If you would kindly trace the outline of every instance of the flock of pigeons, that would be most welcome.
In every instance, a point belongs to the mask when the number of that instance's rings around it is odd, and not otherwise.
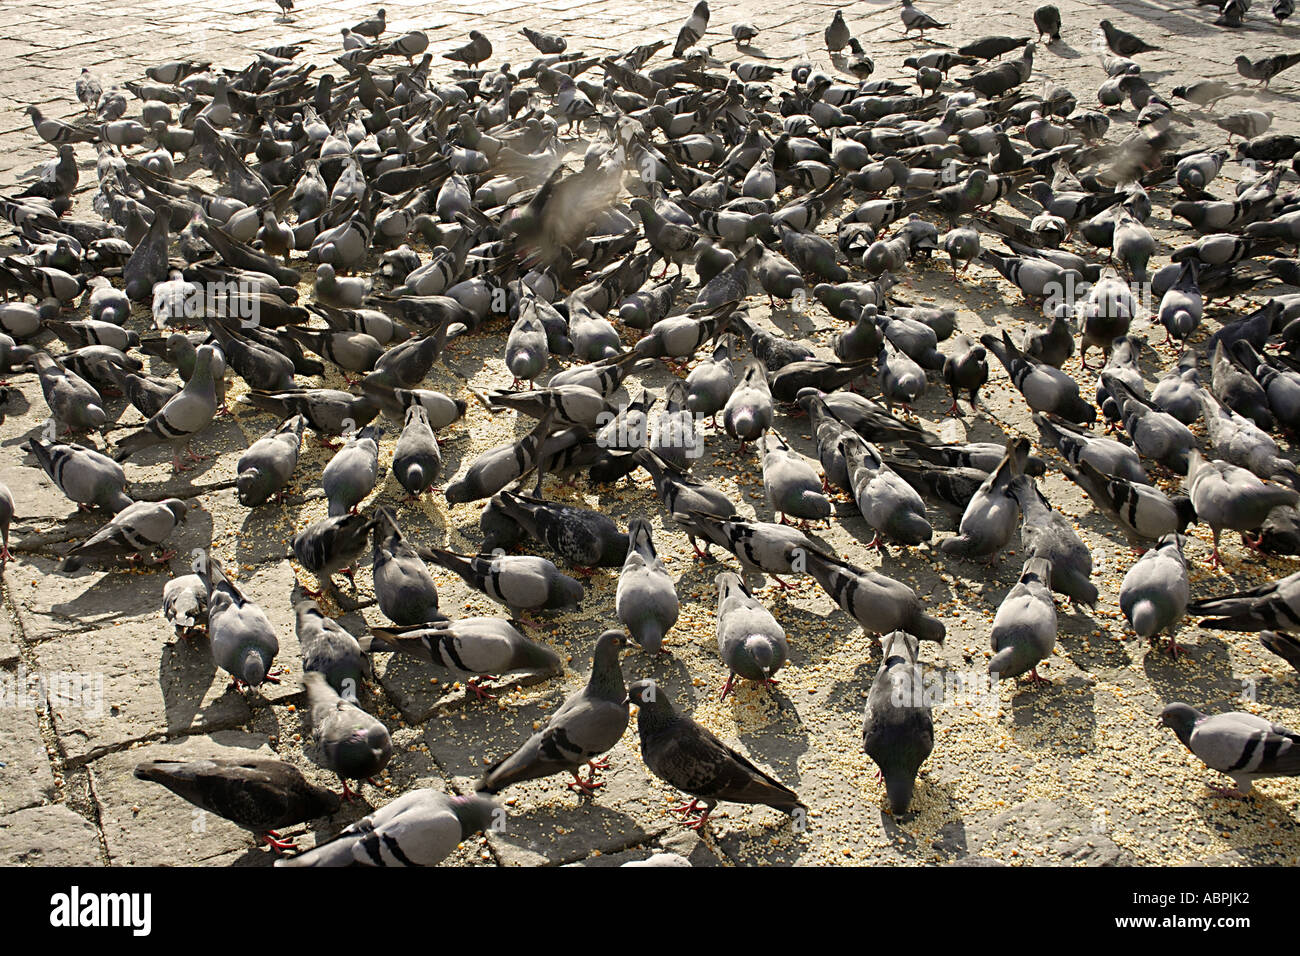
[[[1191,602],[1182,533],[1194,522],[1233,532],[1266,553],[1300,554],[1300,473],[1271,433],[1300,428],[1300,294],[1278,295],[1194,345],[1207,299],[1300,278],[1300,194],[1283,187],[1288,167],[1300,173],[1300,137],[1271,133],[1268,111],[1212,112],[1218,101],[1251,95],[1244,86],[1209,78],[1160,94],[1133,58],[1155,48],[1102,20],[1098,107],[1138,110],[1124,125],[1032,72],[1037,43],[1061,40],[1057,8],[1035,11],[1037,38],[991,36],[909,57],[906,77],[881,78],[839,11],[824,32],[832,69],[740,58],[723,68],[703,41],[710,9],[700,1],[676,38],[601,57],[569,51],[565,37],[523,30],[539,54],[523,68],[490,67],[493,45],[481,32],[442,57],[467,66],[437,79],[423,31],[388,38],[384,11],[344,32],[338,74],[297,63],[300,46],[267,48],[237,72],[191,61],[157,64],[144,79],[107,90],[86,70],[75,88],[88,118],[68,123],[28,109],[36,134],[58,152],[35,183],[0,200],[18,246],[0,264],[0,369],[38,376],[51,421],[24,446],[68,499],[109,516],[61,565],[155,563],[188,503],[131,499],[123,460],[168,445],[177,471],[224,404],[229,372],[248,383],[240,401],[283,420],[238,459],[238,500],[253,509],[278,499],[295,473],[305,430],[338,449],[319,477],[330,511],[293,537],[293,557],[320,585],[293,590],[311,723],[322,763],[347,783],[379,774],[394,752],[387,728],[359,704],[366,654],[402,652],[470,679],[514,671],[559,672],[559,656],[518,629],[528,614],[576,607],[585,587],[559,568],[620,567],[613,628],[597,638],[590,679],[465,796],[415,789],[285,865],[432,865],[503,812],[491,795],[520,782],[566,772],[588,794],[635,707],[646,767],[692,799],[681,809],[698,829],[719,801],[766,805],[802,818],[798,795],[673,706],[672,689],[644,679],[625,686],[619,653],[631,643],[656,653],[679,616],[679,599],[644,517],[621,529],[607,514],[543,498],[545,474],[607,485],[644,468],[673,530],[732,554],[745,574],[807,575],[884,646],[864,717],[864,748],[883,773],[890,810],[903,813],[934,740],[931,712],[907,691],[921,684],[920,641],[942,642],[946,629],[907,585],[826,550],[793,523],[830,519],[832,488],[848,493],[883,548],[931,542],[930,507],[960,514],[958,533],[937,543],[951,559],[990,561],[1021,536],[1025,568],[993,618],[991,674],[1037,678],[1057,639],[1055,595],[1095,605],[1091,554],[1034,479],[1057,466],[1143,555],[1124,578],[1119,605],[1139,636],[1173,635],[1188,611],[1211,616],[1208,626],[1260,632],[1264,645],[1300,667],[1300,574],[1242,593]],[[467,413],[467,400],[421,386],[452,340],[477,334],[496,317],[510,323],[503,350],[513,387],[465,395],[537,423],[521,439],[479,455],[443,491],[449,503],[481,502],[482,549],[468,556],[408,541],[391,506],[360,510],[380,476],[379,416],[402,423],[389,469],[413,499],[436,490],[443,464],[436,433]],[[340,799],[280,760],[146,761],[135,772],[287,849],[279,829],[336,811]],[[180,631],[205,630],[215,662],[243,688],[275,679],[276,629],[206,550],[164,590],[164,612]],[[903,302],[891,291],[910,264],[939,252],[950,258],[955,282],[973,260],[992,267],[1044,313],[1020,335],[960,335],[954,309]],[[1248,790],[1253,778],[1300,773],[1300,735],[1245,712],[1213,715],[1173,702],[1161,718],[1198,757]],[[945,442],[905,413],[935,378],[977,410],[993,354],[1032,412],[1044,458],[1020,435],[1002,445]],[[769,683],[789,656],[785,631],[737,572],[718,574],[717,642],[731,678]],[[757,444],[772,522],[738,515],[733,499],[690,473],[718,416],[730,441]],[[321,611],[316,599],[371,544],[376,603],[391,623],[358,639]],[[745,305],[752,293],[826,310],[840,326],[829,358],[752,320]],[[1142,286],[1181,356],[1149,393],[1139,368]],[[449,569],[513,616],[448,619],[427,564]],[[1199,234],[1152,272],[1151,191],[1183,194],[1169,209]],[[105,428],[105,395],[122,395],[147,421],[104,451],[61,437]],[[94,219],[70,218],[78,142],[96,146]],[[658,415],[650,393],[618,405],[619,390],[661,359],[677,374]],[[1092,391],[1061,369],[1077,337],[1106,356]],[[824,476],[781,438],[781,425],[807,414]],[[1239,144],[1186,150],[1184,128],[1209,118]],[[1242,76],[1266,84],[1299,56],[1237,61]],[[991,208],[1014,193],[1042,207],[1028,222]],[[902,0],[904,34],[947,26]],[[1186,495],[1166,496],[1148,471],[1183,475]],[[1232,161],[1244,167],[1235,195],[1213,183]],[[174,378],[146,375],[138,351],[176,369]],[[760,31],[741,22],[730,30],[741,55]],[[221,185],[207,190],[184,176],[201,166]],[[0,494],[6,548],[15,502]],[[345,389],[320,386],[328,367],[346,378]],[[125,326],[146,308],[151,322],[143,335]],[[555,356],[564,367],[536,386]],[[84,297],[85,318],[63,315]],[[1226,0],[1227,21],[1248,5]]]

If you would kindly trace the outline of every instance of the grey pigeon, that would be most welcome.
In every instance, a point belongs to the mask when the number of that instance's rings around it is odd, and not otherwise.
[[[1011,491],[1012,482],[1023,473],[1029,452],[1029,443],[1026,438],[1008,441],[1005,455],[995,470],[991,472],[969,503],[962,516],[957,535],[943,540],[939,548],[945,553],[970,558],[981,558],[989,561],[1010,541],[1020,517],[1020,507]]]
[[[740,380],[728,398],[723,410],[723,422],[727,433],[744,444],[757,440],[772,424],[774,413],[772,396],[762,364],[756,359],[751,358],[745,361]]]
[[[946,629],[942,622],[926,613],[925,606],[910,587],[883,574],[858,568],[846,561],[813,549],[804,558],[808,572],[835,602],[870,634],[882,634],[897,630],[904,630],[920,639],[943,643]]]
[[[1167,534],[1180,533],[1197,518],[1192,501],[1186,494],[1171,499],[1154,486],[1133,482],[1121,477],[1105,475],[1087,461],[1080,461],[1076,470],[1064,465],[1061,470],[1073,482],[1083,488],[1095,506],[1114,521],[1134,548],[1145,547],[1147,542],[1155,541]]]
[[[539,464],[541,452],[553,430],[556,412],[550,409],[529,433],[514,442],[492,448],[475,458],[462,476],[447,484],[444,493],[448,502],[454,504],[490,498]]]
[[[266,502],[274,495],[282,496],[285,488],[297,465],[302,434],[306,424],[304,416],[295,415],[262,437],[245,451],[236,464],[236,485],[238,498],[245,507],[255,507]]]
[[[217,560],[205,551],[197,555],[195,571],[207,586],[208,632],[212,656],[215,663],[233,676],[235,686],[259,687],[264,681],[279,682],[268,674],[280,647],[274,628],[260,607],[247,599],[241,589],[228,578]]]
[[[218,406],[215,383],[218,364],[224,365],[215,347],[206,344],[197,348],[195,369],[183,389],[140,429],[118,442],[115,458],[119,463],[138,451],[156,444],[166,443],[172,446],[172,463],[174,472],[185,470],[186,466],[181,462],[180,453],[184,448],[192,461],[200,458],[189,451],[190,441],[211,422]]]
[[[293,841],[283,839],[277,830],[335,813],[339,807],[338,795],[308,782],[297,768],[285,761],[253,757],[237,758],[210,758],[185,761],[165,758],[155,758],[138,764],[133,771],[137,779],[158,783],[194,805],[252,831],[277,852],[293,848]]]
[[[301,652],[303,672],[317,672],[323,675],[331,688],[342,697],[353,701],[357,700],[363,669],[363,662],[360,645],[356,637],[323,613],[315,600],[309,597],[300,585],[295,585],[291,596],[296,618],[296,634]]]
[[[722,691],[723,699],[732,690],[737,676],[760,683],[772,684],[775,674],[789,657],[789,649],[784,630],[768,610],[752,596],[738,575],[731,572],[720,572],[716,578],[718,597],[716,635],[719,654],[728,669],[728,677]]]
[[[877,765],[883,778],[891,812],[896,815],[906,812],[911,802],[918,770],[933,750],[934,738],[933,721],[924,688],[923,672],[919,662],[919,640],[905,631],[895,631],[882,638],[883,661],[868,692],[863,722],[864,751]]]
[[[650,523],[643,517],[634,517],[628,523],[628,550],[618,581],[615,598],[615,613],[639,646],[652,653],[662,651],[664,635],[677,621],[679,614],[679,601],[674,583],[663,562],[656,553]]]
[[[174,627],[178,635],[188,633],[196,629],[205,628],[207,619],[207,586],[197,574],[187,574],[173,578],[164,586],[162,602],[164,616]]]
[[[316,576],[321,584],[321,589],[310,593],[315,598],[324,593],[334,591],[333,575],[351,565],[364,549],[368,535],[379,519],[361,513],[325,518],[311,524],[292,539],[291,545],[294,555],[303,568]]]
[[[63,367],[58,360],[43,351],[36,351],[30,359],[37,373],[45,401],[55,422],[70,431],[102,428],[106,422],[103,399],[97,389],[73,372]]]
[[[1018,582],[1006,595],[995,614],[991,632],[991,641],[994,654],[989,663],[989,672],[997,680],[1013,678],[1029,671],[1034,682],[1042,680],[1037,673],[1037,666],[1051,655],[1057,636],[1057,614],[1048,585],[1051,575],[1051,562],[1042,557],[1033,557],[1027,561]]]
[[[478,784],[479,792],[496,793],[512,784],[562,773],[571,773],[574,779],[567,786],[589,794],[606,785],[595,780],[596,770],[609,766],[598,758],[618,743],[627,727],[630,710],[618,655],[625,643],[620,631],[608,630],[599,636],[594,647],[591,676],[582,689],[570,695],[536,732],[511,754],[490,766]],[[578,772],[585,762],[590,770],[585,780]]]
[[[147,563],[157,563],[168,556],[153,557],[153,553],[187,517],[189,508],[185,502],[175,498],[168,498],[158,502],[149,501],[135,502],[122,509],[92,535],[68,552],[60,566],[60,571],[75,572],[88,561],[101,562],[113,562],[124,557],[132,561],[141,560]]]
[[[64,495],[80,506],[101,508],[116,514],[133,502],[125,491],[126,477],[121,465],[99,452],[79,445],[52,442],[46,443],[38,438],[32,438],[24,446],[32,452],[46,473]]]
[[[878,450],[851,431],[840,438],[840,448],[849,481],[849,487],[860,511],[876,535],[868,546],[884,548],[886,540],[908,547],[930,541],[933,531],[927,517],[924,503],[915,490],[883,461]]]
[[[738,558],[742,568],[751,573],[769,574],[785,589],[791,587],[776,575],[793,573],[798,570],[804,554],[812,549],[812,542],[802,531],[772,522],[748,520],[736,515],[723,519],[699,512],[686,514],[674,513],[674,520],[690,528],[693,533],[725,549]]]
[[[1020,506],[1023,521],[1021,535],[1026,557],[1041,557],[1050,560],[1052,570],[1049,585],[1052,590],[1066,595],[1071,601],[1096,607],[1099,589],[1090,580],[1093,564],[1091,551],[1080,539],[1065,516],[1053,509],[1032,478],[1021,474],[1011,484],[1010,489]]]
[[[555,609],[573,607],[581,602],[585,590],[580,582],[560,572],[553,563],[543,558],[526,555],[478,555],[470,557],[435,548],[430,551],[433,560],[462,578],[468,585],[509,608],[524,611],[534,609]]]
[[[999,359],[1013,383],[1025,398],[1031,410],[1057,414],[1072,422],[1085,425],[1096,421],[1096,409],[1081,398],[1077,383],[1070,375],[1021,353],[1004,330],[1000,340],[989,333],[980,337],[981,343]]]
[[[1177,652],[1174,631],[1187,612],[1190,595],[1190,586],[1181,537],[1175,533],[1164,536],[1129,569],[1122,582],[1119,594],[1120,607],[1129,623],[1140,637],[1153,639],[1162,631],[1168,632],[1170,652]]]
[[[385,507],[378,510],[378,519],[373,526],[373,558],[372,573],[376,600],[382,613],[399,626],[415,625],[444,619],[439,612],[439,600],[435,582],[418,551],[406,541],[391,510]]]
[[[1208,715],[1185,703],[1177,702],[1167,705],[1160,714],[1161,722],[1172,729],[1180,741],[1209,768],[1232,776],[1237,790],[1223,792],[1231,796],[1247,796],[1256,780],[1271,777],[1300,775],[1300,736],[1285,727],[1250,713],[1236,712]]]
[[[370,652],[401,652],[432,665],[438,665],[468,679],[467,686],[480,700],[493,697],[479,686],[484,679],[493,680],[503,674],[516,671],[530,671],[545,675],[561,672],[560,658],[552,650],[528,639],[508,621],[494,617],[471,617],[452,621],[441,621],[395,628],[372,627],[370,635],[362,640],[363,648]]]
[[[352,701],[339,695],[328,683],[324,674],[317,671],[304,672],[303,680],[306,691],[313,739],[320,750],[324,766],[338,775],[343,784],[343,799],[350,799],[353,793],[348,786],[348,780],[366,780],[380,773],[392,757],[393,747],[389,732],[383,724]]]
[[[1295,505],[1300,497],[1294,489],[1266,482],[1245,469],[1221,460],[1205,460],[1197,449],[1192,449],[1189,455],[1189,465],[1185,486],[1198,520],[1211,528],[1214,544],[1211,563],[1216,566],[1223,564],[1218,547],[1221,532],[1224,528],[1244,532],[1259,528],[1271,510],[1278,505]]]
[[[375,425],[370,425],[353,434],[324,467],[321,474],[321,483],[329,503],[328,517],[337,517],[353,512],[374,488],[379,473],[377,440],[383,433],[383,429]]]
[[[503,820],[505,811],[489,798],[477,795],[449,795],[433,789],[421,788],[403,794],[376,811],[348,826],[334,840],[295,857],[277,861],[276,866],[313,867],[370,866],[375,867],[435,866],[456,850],[462,842]]]
[[[795,793],[721,741],[716,736],[687,716],[678,713],[665,693],[652,680],[639,680],[628,688],[628,699],[638,707],[638,726],[643,760],[652,773],[670,785],[689,794],[693,799],[681,809],[684,814],[704,811],[684,825],[700,830],[719,801],[766,805],[789,814],[801,813],[806,810]]]
[[[1189,611],[1204,616],[1201,625],[1226,630],[1253,632],[1268,629],[1283,631],[1296,630],[1300,615],[1300,574],[1293,574],[1255,587],[1228,594],[1199,599],[1189,604]]]
[[[416,499],[432,488],[442,468],[442,458],[436,437],[429,423],[428,413],[422,405],[414,405],[407,409],[404,427],[395,446],[391,468],[394,476],[412,499]]]
[[[831,511],[830,500],[822,493],[820,478],[806,459],[794,452],[776,432],[768,431],[761,437],[762,473],[764,489],[769,507],[780,515],[782,524],[789,517],[816,520],[830,517]]]
[[[978,410],[979,389],[987,382],[989,370],[984,346],[975,344],[966,334],[960,334],[953,338],[953,351],[944,357],[942,375],[951,392],[953,401],[948,414],[960,414],[958,403],[959,392],[966,392],[973,410]]]

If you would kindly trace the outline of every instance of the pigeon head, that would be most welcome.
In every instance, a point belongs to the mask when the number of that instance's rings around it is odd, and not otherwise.
[[[265,679],[267,667],[266,663],[259,648],[251,647],[246,652],[240,668],[240,674],[243,681],[251,687],[261,686]]]
[[[743,646],[745,654],[751,659],[757,670],[763,674],[765,678],[770,676],[774,669],[776,655],[772,641],[764,635],[751,635],[745,642]]]
[[[1177,529],[1179,533],[1183,532],[1189,524],[1195,523],[1198,519],[1190,498],[1185,495],[1179,495],[1172,498],[1179,524]],[[1187,467],[1191,468],[1190,455]]]
[[[628,688],[627,702],[638,707],[638,727],[643,735],[648,731],[653,731],[669,724],[674,720],[676,715],[672,704],[655,680],[643,679],[635,682]]]
[[[385,766],[392,754],[392,743],[388,730],[381,724],[376,722],[363,729],[359,728],[339,744],[336,760],[339,775],[345,779],[362,779],[372,776]]]
[[[449,806],[461,824],[463,840],[475,834],[485,830],[499,819],[504,812],[495,801],[482,794],[473,794],[468,796],[454,795],[449,798]]]
[[[580,604],[585,592],[582,583],[568,576],[556,574],[548,589],[549,597],[548,606],[567,606]]]
[[[236,482],[237,492],[240,503],[246,507],[255,507],[265,502],[273,491],[274,478],[256,468],[248,468],[238,474]]]
[[[1187,703],[1175,702],[1165,706],[1160,715],[1160,723],[1172,729],[1181,742],[1187,745],[1195,725],[1204,718],[1203,714]]]

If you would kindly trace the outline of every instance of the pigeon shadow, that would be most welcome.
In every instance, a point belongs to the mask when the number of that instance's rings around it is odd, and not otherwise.
[[[1148,648],[1142,663],[1143,672],[1161,702],[1186,700],[1191,693],[1208,709],[1214,704],[1223,704],[1227,710],[1238,707],[1246,682],[1234,675],[1229,650],[1223,640],[1203,630],[1187,628],[1178,635],[1184,639],[1194,634],[1197,638],[1195,643],[1179,643],[1180,652],[1174,658],[1162,648]]]
[[[1072,676],[1061,681],[1017,690],[1011,701],[1012,713],[1012,733],[1020,745],[1028,749],[1048,749],[1063,753],[1076,754],[1081,746],[1090,751],[1096,748],[1096,728],[1095,695],[1092,684],[1080,676]]]

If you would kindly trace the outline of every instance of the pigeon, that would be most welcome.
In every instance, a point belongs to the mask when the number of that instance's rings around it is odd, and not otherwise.
[[[1154,639],[1162,630],[1169,634],[1169,651],[1176,652],[1175,629],[1186,614],[1190,597],[1190,586],[1181,537],[1176,533],[1163,536],[1129,569],[1122,582],[1119,595],[1120,607],[1130,625],[1141,638]]]
[[[302,415],[295,415],[259,439],[241,456],[236,465],[236,482],[237,494],[241,504],[251,509],[266,502],[274,495],[283,500],[284,490],[298,463],[300,443],[306,420]]]
[[[96,429],[103,429],[107,420],[104,410],[104,401],[97,389],[73,372],[67,369],[55,358],[44,351],[36,351],[30,359],[39,379],[43,395],[55,423],[64,427],[66,431]]]
[[[1022,353],[1004,330],[1000,340],[989,333],[980,336],[980,342],[1000,360],[1012,382],[1025,398],[1030,409],[1037,412],[1051,412],[1077,424],[1090,425],[1096,420],[1096,409],[1079,395],[1078,385],[1072,377],[1059,369],[1036,360]]]
[[[712,811],[719,802],[762,804],[792,815],[807,812],[797,795],[689,717],[679,714],[665,693],[651,680],[639,680],[628,687],[628,700],[638,707],[637,722],[643,760],[650,771],[669,785],[689,794],[693,799],[681,809],[686,827],[698,830],[705,826]],[[684,816],[697,812],[698,816],[686,821]]]
[[[125,491],[126,477],[121,465],[102,453],[80,445],[43,441],[39,438],[31,438],[23,447],[31,451],[45,472],[64,495],[81,507],[98,507],[116,515],[132,503],[132,499]]]
[[[1150,45],[1135,35],[1114,27],[1109,20],[1102,19],[1099,25],[1104,37],[1107,47],[1117,56],[1130,57],[1140,53],[1159,51],[1161,48]]]
[[[417,499],[432,488],[442,468],[442,457],[435,434],[430,426],[427,410],[420,404],[407,408],[404,427],[395,446],[391,468],[394,476],[412,499]]]
[[[477,30],[469,30],[469,43],[462,45],[442,55],[447,59],[467,64],[472,69],[477,69],[478,65],[491,57],[493,48],[489,39],[483,34]]]
[[[1226,630],[1256,632],[1268,629],[1292,632],[1300,615],[1300,576],[1293,574],[1286,577],[1252,588],[1225,595],[1194,600],[1188,606],[1189,611],[1204,616],[1201,625]]]
[[[989,561],[1009,542],[1020,519],[1020,507],[1010,488],[1017,476],[1023,474],[1030,447],[1028,439],[1008,440],[1004,456],[994,471],[990,473],[968,504],[961,518],[957,535],[940,541],[940,550],[945,553],[973,559],[980,558]]]
[[[1062,472],[1084,490],[1097,508],[1111,517],[1134,548],[1145,547],[1145,542],[1155,541],[1168,534],[1183,532],[1188,524],[1196,521],[1197,514],[1189,497],[1182,494],[1171,499],[1155,487],[1104,474],[1087,461],[1080,461],[1075,469],[1063,465]]]
[[[749,358],[744,364],[740,379],[728,398],[723,410],[723,424],[729,435],[741,442],[742,446],[757,439],[772,425],[774,413],[772,394],[761,363],[755,358]]]
[[[1136,450],[1142,455],[1158,462],[1177,474],[1185,474],[1187,467],[1187,452],[1197,443],[1194,434],[1173,415],[1160,409],[1145,397],[1136,393],[1127,383],[1109,376],[1104,370],[1100,378],[1117,403],[1121,420]]]
[[[219,562],[206,551],[200,551],[196,556],[194,569],[207,589],[207,628],[213,661],[221,668],[231,674],[236,687],[248,686],[256,688],[266,681],[278,683],[278,679],[270,675],[271,666],[280,649],[274,628],[261,608],[246,597],[241,589],[227,577]]]
[[[997,680],[1014,678],[1029,671],[1034,682],[1044,680],[1037,673],[1037,666],[1050,656],[1055,645],[1058,625],[1056,611],[1048,585],[1052,571],[1051,562],[1044,557],[1031,557],[1025,564],[1017,584],[1006,595],[995,614],[991,632],[991,641],[994,654],[989,663],[989,673]]]
[[[537,31],[525,26],[520,31],[539,52],[545,55],[552,55],[564,53],[567,48],[567,41],[563,36]]]
[[[323,675],[331,688],[341,697],[356,702],[363,668],[360,644],[355,637],[332,619],[323,614],[318,604],[299,585],[294,588],[291,597],[296,617],[296,634],[302,654],[303,672],[317,672]]]
[[[1076,428],[1058,417],[1035,412],[1033,420],[1039,431],[1040,441],[1044,447],[1054,448],[1071,464],[1089,463],[1105,476],[1122,478],[1136,483],[1149,485],[1151,481],[1136,450],[1128,445],[1115,440],[1096,436],[1085,430]]]
[[[716,636],[719,654],[729,673],[721,695],[724,699],[732,690],[737,676],[756,682],[771,684],[775,674],[788,659],[789,651],[785,631],[767,609],[755,600],[738,575],[731,572],[721,572],[716,578],[718,597]]]
[[[335,589],[332,576],[341,570],[351,578],[348,568],[364,549],[367,538],[375,525],[380,519],[359,513],[325,518],[315,522],[294,536],[291,543],[293,554],[303,568],[317,577],[321,586],[320,590],[307,592],[315,598],[326,592],[334,593]]]
[[[478,456],[469,466],[465,474],[447,485],[444,494],[449,504],[454,504],[490,498],[539,464],[540,453],[553,429],[556,411],[549,410],[530,432],[516,442],[491,449]],[[539,486],[543,477],[539,470]]]
[[[925,29],[946,29],[950,25],[942,23],[915,7],[911,0],[902,0],[901,18],[905,27],[904,36],[914,29],[919,31],[923,39]]]
[[[490,766],[477,785],[478,791],[494,794],[511,785],[560,773],[570,773],[574,779],[567,786],[584,793],[592,793],[606,784],[596,780],[596,770],[609,767],[600,757],[618,743],[628,725],[630,708],[618,656],[626,641],[618,630],[607,630],[598,637],[594,647],[591,676],[583,688],[569,696],[541,727],[514,752]],[[585,779],[578,773],[584,763],[589,767]]]
[[[933,534],[923,501],[913,488],[884,463],[877,448],[851,431],[839,438],[839,449],[848,479],[849,489],[859,509],[874,533],[873,541],[866,547],[884,550],[886,541],[905,546],[914,546],[930,541]]]
[[[830,23],[824,31],[824,38],[828,51],[832,54],[838,54],[848,43],[852,37],[841,10],[836,10]]]
[[[372,571],[375,596],[381,612],[398,626],[410,626],[442,620],[435,581],[417,550],[404,537],[390,508],[382,508],[377,511],[378,520],[373,527],[373,562]]]
[[[434,548],[430,552],[432,560],[461,577],[468,585],[509,608],[524,611],[534,609],[561,609],[577,606],[581,601],[585,590],[580,582],[561,573],[552,562],[540,557],[508,555],[478,555],[469,557]]]
[[[1062,21],[1059,9],[1053,5],[1044,5],[1034,10],[1033,19],[1036,28],[1039,32],[1039,40],[1047,36],[1049,44],[1060,41]]]
[[[706,0],[699,0],[692,12],[680,30],[673,49],[673,57],[680,58],[689,49],[695,46],[703,36],[706,31],[710,17],[710,10]]]
[[[945,356],[942,371],[943,377],[951,392],[953,401],[948,414],[959,415],[958,397],[960,392],[967,392],[972,410],[978,411],[978,391],[988,380],[987,348],[976,344],[966,334],[959,334],[953,338],[953,351]]]
[[[942,644],[946,630],[942,622],[926,613],[924,606],[912,589],[886,575],[861,569],[841,559],[811,548],[803,557],[808,572],[834,601],[869,633],[879,635],[902,629],[920,639]]]
[[[1189,466],[1184,485],[1198,520],[1211,528],[1214,544],[1211,561],[1212,566],[1221,566],[1223,562],[1218,549],[1220,534],[1224,528],[1244,532],[1259,528],[1272,509],[1279,505],[1295,505],[1300,497],[1294,489],[1266,482],[1245,469],[1221,460],[1206,460],[1194,447],[1189,453]]]
[[[815,471],[804,458],[796,453],[774,432],[768,431],[761,437],[762,475],[765,494],[769,507],[780,515],[781,523],[787,523],[787,517],[812,520],[828,518],[832,511],[829,499],[822,493],[820,481]]]
[[[254,389],[239,397],[238,402],[250,404],[283,418],[299,413],[306,418],[308,427],[319,435],[336,436],[347,434],[368,424],[379,412],[379,405],[368,395],[357,396],[349,392],[332,389],[297,389],[265,392]]]
[[[468,678],[467,686],[480,700],[494,697],[479,686],[484,679],[494,680],[499,675],[516,671],[530,671],[545,675],[558,674],[561,670],[559,657],[549,648],[529,640],[508,621],[494,617],[472,617],[453,621],[437,621],[395,628],[372,627],[370,635],[362,640],[362,648],[372,653],[389,651],[404,653],[430,664],[436,664]]]
[[[802,531],[773,522],[747,520],[736,514],[722,520],[710,514],[694,511],[686,514],[674,512],[673,519],[691,530],[687,532],[705,538],[708,543],[724,548],[736,557],[745,571],[758,574],[770,574],[784,590],[791,587],[776,575],[793,573],[813,544]]]
[[[154,552],[188,516],[189,506],[178,498],[168,498],[158,502],[150,501],[133,502],[125,507],[84,541],[78,544],[67,553],[60,565],[60,571],[75,572],[88,562],[111,563],[123,557],[148,564],[158,563],[171,556],[167,552],[155,557]]]
[[[918,770],[933,750],[934,740],[933,718],[925,694],[923,671],[918,661],[919,640],[905,631],[893,631],[882,639],[882,663],[868,692],[863,722],[864,751],[877,765],[883,778],[891,813],[895,815],[905,813],[911,805]]]
[[[615,599],[615,614],[639,646],[652,653],[662,651],[664,635],[679,619],[679,602],[674,582],[655,550],[650,524],[645,518],[636,517],[629,521],[627,554],[618,581]]]
[[[162,603],[164,616],[173,625],[178,636],[191,633],[206,626],[208,589],[198,574],[186,574],[172,579],[164,586]]]
[[[1162,710],[1160,719],[1194,755],[1209,767],[1233,778],[1237,789],[1221,792],[1229,796],[1243,797],[1249,794],[1256,780],[1280,776],[1294,776],[1300,773],[1300,736],[1285,727],[1253,714],[1238,712],[1208,715],[1185,703],[1173,702]]]
[[[1064,594],[1073,602],[1095,607],[1099,596],[1097,587],[1090,580],[1093,564],[1091,551],[1080,539],[1065,516],[1053,509],[1032,478],[1021,474],[1012,481],[1010,489],[1020,507],[1022,518],[1021,536],[1026,556],[1046,558],[1051,564],[1051,576],[1048,583],[1051,590]]]
[[[180,454],[183,449],[191,460],[202,460],[202,456],[197,456],[189,451],[190,441],[211,422],[217,410],[218,404],[215,385],[218,363],[224,368],[219,352],[210,344],[197,348],[195,369],[182,390],[178,393],[140,429],[118,442],[114,459],[120,462],[141,450],[156,444],[166,443],[172,446],[172,472],[184,471],[187,467],[181,462]]]
[[[1277,54],[1252,61],[1246,55],[1238,55],[1234,61],[1238,73],[1245,78],[1259,81],[1258,85],[1262,87],[1268,87],[1270,81],[1278,74],[1300,63],[1300,54],[1291,53],[1287,54]]]
[[[504,818],[505,811],[489,798],[481,795],[449,795],[427,787],[406,792],[376,811],[348,826],[333,840],[297,856],[276,861],[276,866],[299,867],[389,866],[435,866],[455,851],[460,844],[475,834],[497,826]]]
[[[576,568],[612,567],[622,565],[628,550],[628,534],[619,531],[614,521],[602,512],[546,501],[533,497],[502,492],[495,497],[495,502],[533,538],[541,541]]]
[[[373,490],[378,476],[378,440],[383,434],[382,427],[370,425],[353,434],[324,467],[321,474],[321,484],[329,504],[328,516],[332,518],[355,512],[357,507]]]
[[[295,766],[281,760],[253,757],[183,760],[156,758],[136,764],[133,774],[138,779],[157,783],[203,810],[215,814],[257,834],[262,841],[278,853],[295,847],[293,841],[285,839],[277,831],[293,825],[334,814],[341,806],[337,794],[309,783]]]
[[[343,784],[343,799],[348,800],[354,795],[348,785],[348,780],[366,780],[380,773],[392,757],[393,745],[388,731],[384,724],[366,712],[350,699],[342,697],[329,685],[324,674],[318,671],[306,671],[303,676],[310,716],[313,740],[319,749],[325,767],[338,775]]]

